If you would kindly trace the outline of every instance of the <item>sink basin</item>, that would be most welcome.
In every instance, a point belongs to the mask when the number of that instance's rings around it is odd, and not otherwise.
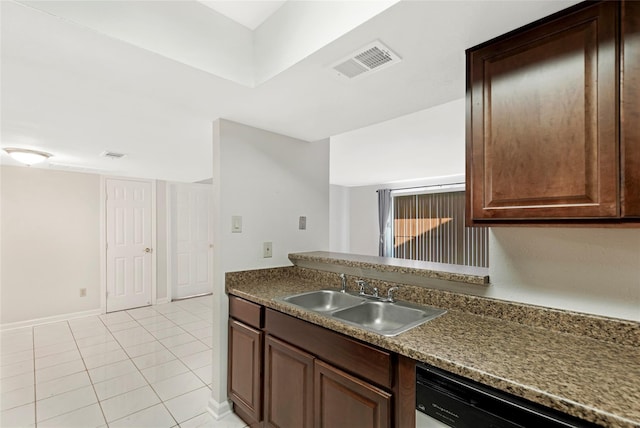
[[[367,300],[364,298],[334,290],[319,290],[286,297],[282,299],[282,301],[310,310],[318,312],[330,312],[360,304]]]
[[[345,323],[349,324],[386,336],[395,336],[446,313],[446,311],[432,307],[412,304],[407,302],[390,302],[374,300],[369,297],[332,290],[318,290],[275,299],[301,308],[323,314]]]
[[[386,336],[395,336],[421,324],[433,319],[445,313],[445,310],[430,307],[414,305],[398,302],[369,302],[355,306],[336,311],[331,315],[335,318],[345,322],[365,329]]]

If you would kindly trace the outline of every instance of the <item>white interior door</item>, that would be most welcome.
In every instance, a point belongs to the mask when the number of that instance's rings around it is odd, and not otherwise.
[[[212,292],[213,288],[212,273],[212,222],[211,215],[212,193],[211,185],[199,184],[173,184],[171,202],[172,211],[171,218],[172,255],[171,259],[172,267],[171,272],[172,298],[183,298]]]
[[[152,184],[146,181],[132,181],[116,179],[106,179],[106,232],[107,252],[106,273],[107,295],[106,304],[107,312],[133,308],[151,304],[152,288]]]

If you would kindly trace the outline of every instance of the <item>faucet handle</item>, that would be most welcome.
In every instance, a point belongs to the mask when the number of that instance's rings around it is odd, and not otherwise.
[[[343,293],[346,293],[346,280],[347,282],[346,276],[344,273],[340,273],[339,276],[341,280],[341,290],[339,290]]]
[[[357,281],[356,279],[356,283],[359,287],[359,290],[361,295],[365,295],[365,288],[367,287],[371,288],[373,292],[372,296],[378,298],[379,296],[379,291],[377,287],[374,287],[370,285],[367,281],[362,279],[358,279]]]
[[[387,290],[387,301],[390,302],[395,302],[394,293],[399,290],[399,287],[395,286],[397,287],[392,287]]]

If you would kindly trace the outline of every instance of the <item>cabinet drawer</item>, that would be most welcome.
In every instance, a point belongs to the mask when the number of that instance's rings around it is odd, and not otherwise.
[[[265,329],[268,333],[304,350],[329,363],[378,385],[390,389],[393,383],[392,358],[390,353],[347,337],[340,334],[267,308],[265,316]]]
[[[229,296],[229,316],[245,323],[253,327],[260,329],[264,326],[264,308],[259,305],[240,298],[235,296]]]

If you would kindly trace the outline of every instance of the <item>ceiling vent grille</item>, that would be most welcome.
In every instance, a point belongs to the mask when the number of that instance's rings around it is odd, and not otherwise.
[[[126,156],[125,154],[114,152],[106,151],[102,153],[101,152],[101,157],[103,157],[111,159],[120,159]]]
[[[375,41],[337,62],[331,66],[332,70],[340,76],[348,79],[352,79],[358,77],[378,71],[401,61],[400,57],[379,41]]]

